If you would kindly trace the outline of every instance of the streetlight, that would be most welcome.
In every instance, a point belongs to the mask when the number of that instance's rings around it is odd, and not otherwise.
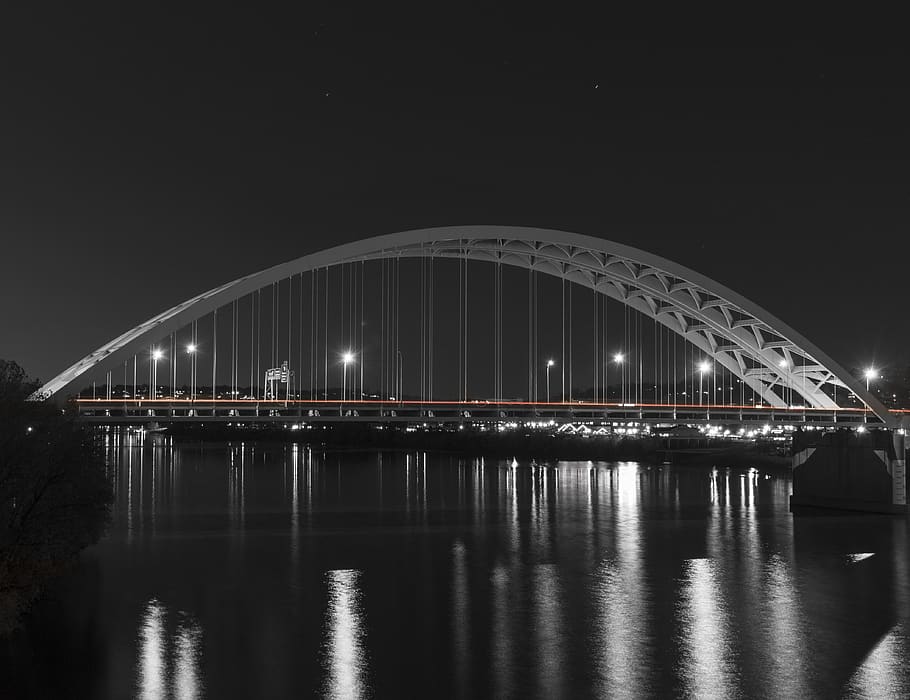
[[[346,384],[347,366],[354,361],[354,356],[349,350],[343,354],[342,358],[343,366],[343,384],[342,401],[344,401],[346,397]]]
[[[696,366],[699,373],[699,405],[703,405],[703,378],[705,373],[711,370],[712,365],[708,360],[703,360]]]
[[[624,364],[624,354],[621,352],[616,352],[613,357],[614,362],[621,366],[621,404],[625,403]]]
[[[196,366],[196,358],[197,346],[194,342],[187,345],[186,350],[187,354],[190,355],[191,374],[190,381],[190,394],[191,400],[195,400]]]
[[[879,375],[876,369],[872,367],[868,367],[864,372],[864,376],[866,381],[866,387],[867,393],[870,389],[870,381],[878,379]]]
[[[165,356],[162,350],[156,348],[152,350],[153,366],[153,378],[152,382],[154,389],[153,388],[154,393],[153,398],[157,399],[157,362]]]
[[[792,385],[790,379],[788,379],[787,384],[785,388],[787,391],[787,404],[788,408],[792,405]],[[783,358],[778,362],[778,366],[785,371],[789,369],[789,361],[785,358]]]
[[[870,381],[880,378],[877,370],[873,367],[868,367],[864,372],[864,377],[866,381],[866,390],[868,394],[870,387]],[[864,414],[863,418],[865,423],[867,420],[867,414],[869,410],[868,403],[864,410]]]
[[[547,403],[550,404],[550,368],[555,365],[555,361],[552,359],[548,359],[546,366],[546,376],[547,398]]]

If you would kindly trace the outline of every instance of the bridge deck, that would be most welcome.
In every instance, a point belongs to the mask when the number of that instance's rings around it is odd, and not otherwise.
[[[540,403],[517,401],[435,401],[321,400],[189,399],[162,398],[158,399],[75,399],[81,421],[102,424],[182,423],[224,422],[237,423],[349,422],[452,423],[470,422],[551,421],[561,423],[583,421],[632,421],[648,423],[688,423],[809,424],[821,426],[882,425],[881,421],[870,411],[859,409],[817,409],[801,407],[780,408],[767,406],[597,403],[583,401]],[[900,416],[909,411],[893,411]]]

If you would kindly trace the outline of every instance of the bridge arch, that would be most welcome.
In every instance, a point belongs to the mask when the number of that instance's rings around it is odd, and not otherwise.
[[[782,388],[801,398],[807,407],[833,409],[839,407],[828,391],[839,386],[855,395],[886,424],[894,422],[892,415],[859,381],[801,334],[750,300],[699,273],[660,256],[619,243],[581,234],[537,228],[475,225],[422,229],[376,236],[313,253],[223,284],[170,308],[118,336],[51,379],[36,394],[47,397],[60,392],[87,371],[108,367],[148,347],[148,342],[179,330],[193,321],[253,291],[304,272],[348,263],[393,258],[456,258],[511,265],[549,274],[597,291],[636,310],[680,335],[739,378],[769,405],[783,407]]]

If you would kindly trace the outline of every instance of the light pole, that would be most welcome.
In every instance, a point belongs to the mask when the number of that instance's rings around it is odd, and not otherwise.
[[[706,360],[702,360],[698,365],[697,368],[699,372],[699,406],[703,405],[703,379],[706,372],[710,371],[712,364]]]
[[[623,404],[625,403],[625,395],[624,362],[624,355],[621,351],[614,354],[613,361],[620,365],[621,371],[621,392],[620,403]]]
[[[864,371],[864,375],[866,382],[866,387],[867,393],[870,389],[870,381],[878,379],[879,377],[877,370],[873,367],[870,367]]]
[[[547,403],[550,404],[550,368],[555,365],[555,361],[552,359],[548,359],[546,366],[546,377],[547,399]]]
[[[197,347],[193,342],[186,346],[186,351],[190,358],[190,396],[191,400],[195,400],[196,366],[196,355]]]
[[[397,383],[398,385],[396,390],[397,394],[397,398],[400,403],[402,400],[402,394],[403,380],[402,376],[403,372],[403,355],[399,349],[397,352],[398,370],[397,375]]]
[[[869,367],[864,371],[864,375],[866,382],[866,390],[868,394],[870,387],[870,381],[880,378],[877,370],[873,367]],[[867,422],[867,415],[869,408],[866,404],[864,411],[864,422]]]
[[[785,396],[787,401],[787,407],[790,408],[792,401],[792,386],[790,378],[788,376],[787,383],[785,388],[787,392]],[[778,364],[780,368],[786,372],[789,368],[789,363],[786,358],[780,360]]]
[[[153,349],[152,355],[153,361],[153,378],[152,382],[153,386],[153,398],[157,399],[157,366],[158,360],[163,358],[164,354],[162,350],[155,348],[157,349]]]
[[[341,401],[344,402],[346,398],[346,386],[347,366],[354,361],[354,356],[349,350],[343,354],[342,360],[343,364],[343,389]]]

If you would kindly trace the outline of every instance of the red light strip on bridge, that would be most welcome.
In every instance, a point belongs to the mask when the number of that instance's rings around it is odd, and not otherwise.
[[[410,400],[324,399],[202,399],[167,398],[149,399],[134,399],[76,398],[75,403],[95,404],[99,403],[122,404],[126,403],[167,405],[176,404],[248,404],[269,405],[277,407],[298,406],[335,406],[340,404],[356,406],[438,406],[443,407],[474,406],[478,407],[531,406],[550,408],[607,408],[626,409],[649,408],[655,409],[746,410],[755,410],[797,412],[866,412],[870,410],[864,407],[850,408],[776,407],[765,405],[675,404],[659,404],[643,403],[637,404],[570,402],[488,401],[484,400],[466,401],[443,401],[439,400],[427,401]],[[891,409],[890,413],[910,413],[910,409]]]

